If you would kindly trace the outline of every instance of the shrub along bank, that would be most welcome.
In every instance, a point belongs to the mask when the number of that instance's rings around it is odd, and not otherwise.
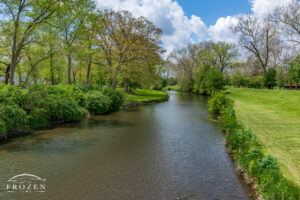
[[[238,122],[236,118],[233,102],[225,93],[221,91],[213,94],[208,103],[211,113],[215,116],[219,116],[223,131],[227,133],[226,139],[228,146],[227,146],[231,153],[233,158],[244,171],[250,179],[252,179],[257,186],[257,189],[264,199],[269,200],[293,200],[300,199],[300,188],[290,181],[285,178],[282,174],[276,158],[264,154],[260,143],[252,132],[243,127],[243,125]]]
[[[109,112],[118,110],[123,103],[123,96],[120,92],[107,88],[102,88],[92,85],[82,85],[78,86],[72,85],[60,85],[56,86],[44,85],[36,85],[28,89],[21,89],[20,87],[7,85],[0,85],[0,139],[4,139],[9,135],[13,133],[22,132],[34,129],[50,127],[52,125],[67,122],[78,121],[84,117],[84,113],[88,111],[92,115],[104,114]]]

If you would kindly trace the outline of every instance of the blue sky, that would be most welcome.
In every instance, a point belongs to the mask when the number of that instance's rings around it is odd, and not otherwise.
[[[186,16],[191,17],[189,16],[195,15],[199,16],[205,23],[205,24],[209,26],[215,24],[217,20],[221,17],[232,16],[239,14],[247,14],[251,12],[251,3],[247,0],[176,0],[181,6],[182,7],[184,11]]]

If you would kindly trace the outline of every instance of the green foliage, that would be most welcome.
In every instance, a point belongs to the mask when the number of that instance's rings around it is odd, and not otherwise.
[[[109,109],[109,111],[115,111],[119,110],[120,106],[124,103],[124,97],[122,93],[116,90],[114,90],[110,88],[104,88],[102,91],[104,95],[108,96],[109,97],[111,101],[111,105]]]
[[[97,115],[104,114],[109,112],[112,105],[112,100],[107,96],[102,93],[103,92],[97,91],[89,91],[85,96],[85,108],[93,115]]]
[[[205,79],[204,80],[205,84],[208,89],[208,94],[210,94],[210,95],[217,91],[223,90],[225,85],[225,80],[222,72],[221,72],[216,68],[211,68],[208,73]]]
[[[254,88],[258,89],[263,87],[263,77],[261,76],[253,76],[252,78],[251,76],[248,86],[250,88]]]
[[[264,73],[263,82],[264,80],[264,86],[269,89],[273,89],[276,85],[276,70],[272,68],[271,68],[267,70],[268,71]]]
[[[213,94],[211,98],[209,99],[208,103],[210,112],[214,115],[218,115],[228,106],[233,104],[231,99],[229,99],[223,91],[221,91]]]
[[[7,131],[19,130],[23,130],[26,129],[27,118],[26,113],[25,111],[16,104],[5,104],[1,103],[0,106],[0,121],[1,119],[4,123],[5,121],[5,126]]]
[[[234,71],[231,77],[231,84],[235,87],[245,87],[247,85],[247,81],[244,76],[243,76],[241,71],[237,70],[238,71]]]
[[[2,138],[6,138],[6,129],[5,122],[2,120],[0,120],[0,140]]]
[[[298,55],[294,60],[289,63],[288,70],[288,82],[292,84],[296,83],[300,85],[300,55]]]
[[[84,93],[86,93],[92,90],[100,90],[103,89],[99,86],[101,85],[93,84],[77,84],[76,86]]]

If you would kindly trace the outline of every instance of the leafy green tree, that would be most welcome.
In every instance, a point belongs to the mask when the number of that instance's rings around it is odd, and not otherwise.
[[[288,82],[292,84],[296,83],[300,85],[300,55],[298,55],[294,60],[289,63],[288,68]]]
[[[62,31],[61,32],[61,36],[63,39],[65,54],[67,56],[68,64],[68,84],[71,84],[71,79],[72,63],[73,55],[80,38],[80,34],[84,34],[83,29],[84,31],[84,25],[90,14],[94,12],[95,6],[94,1],[90,0],[77,0],[64,3],[62,11],[58,14],[58,25]]]
[[[269,89],[273,89],[276,85],[276,70],[272,68],[271,68],[267,70],[268,71],[264,73],[264,86]]]
[[[26,45],[30,44],[35,42],[35,38],[31,36],[35,33],[35,32],[38,27],[43,24],[47,22],[56,12],[61,6],[63,4],[61,0],[0,0],[1,14],[1,19],[0,23],[6,25],[5,33],[5,37],[12,37],[9,44],[9,48],[11,52],[9,55],[10,57],[10,62],[6,67],[10,68],[9,73],[9,80],[10,84],[14,85],[14,76],[17,64],[20,62],[20,58],[22,51]]]

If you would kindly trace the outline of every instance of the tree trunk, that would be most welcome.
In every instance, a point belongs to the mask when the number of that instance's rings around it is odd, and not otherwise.
[[[119,72],[120,66],[118,66],[117,68],[116,66],[115,72],[112,79],[112,89],[116,89],[117,83],[117,77]]]
[[[51,83],[53,86],[55,84],[54,79],[54,73],[53,58],[53,54],[50,54],[50,69]]]
[[[72,63],[70,62],[72,62],[71,58],[71,54],[69,54],[68,57],[68,84],[71,84],[71,73]]]
[[[89,84],[90,82],[90,74],[92,62],[92,56],[90,55],[88,66],[87,71],[86,80],[86,84]]]
[[[7,85],[9,81],[10,73],[10,69],[11,67],[10,66],[12,65],[8,64],[6,69],[5,76],[5,84]]]
[[[127,93],[128,93],[129,89],[128,91],[129,84],[128,86],[128,78],[125,78],[124,83],[124,92]]]
[[[17,63],[16,56],[17,55],[13,54],[11,64],[10,72],[9,83],[12,85],[14,85],[14,78],[15,70]]]
[[[76,83],[76,73],[73,69],[73,82]]]

